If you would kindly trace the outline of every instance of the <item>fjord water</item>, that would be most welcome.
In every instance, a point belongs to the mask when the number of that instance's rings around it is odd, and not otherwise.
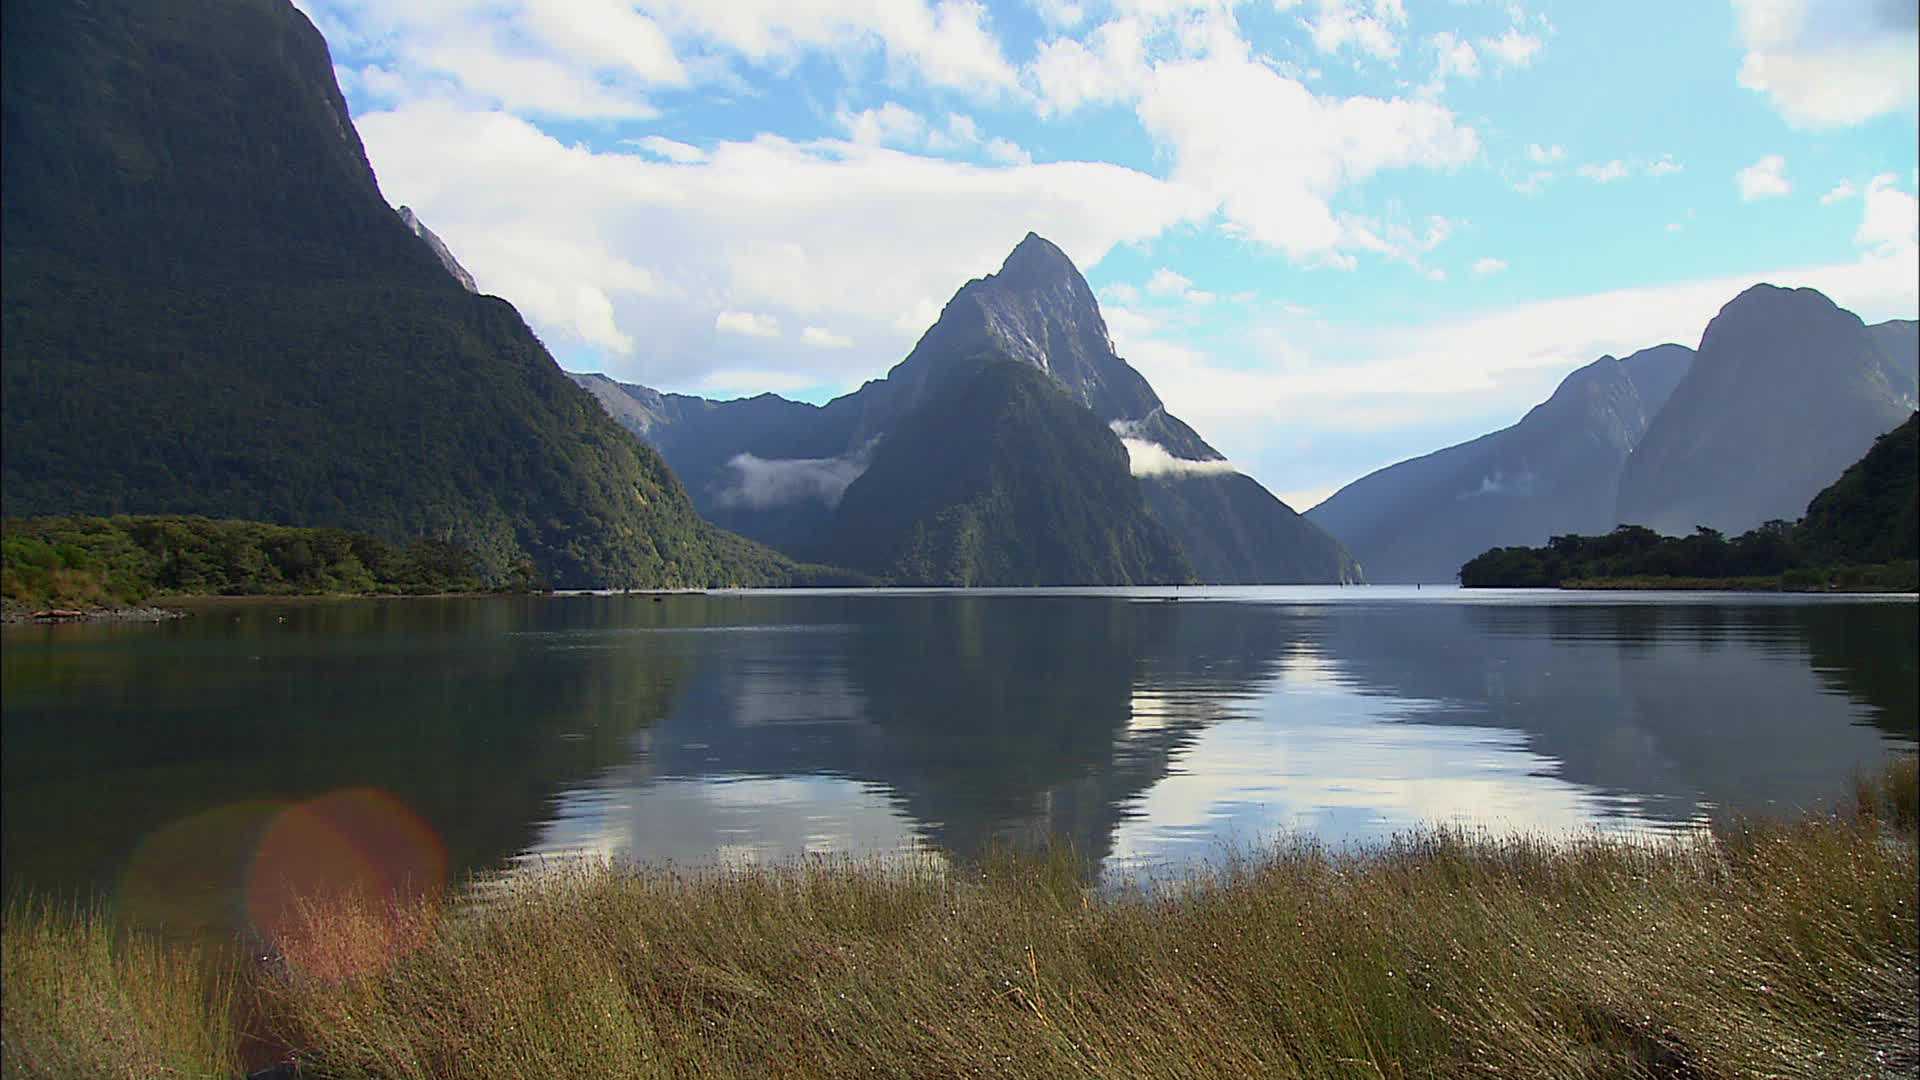
[[[8,627],[4,639],[4,864],[7,889],[111,895],[138,920],[192,929],[245,925],[248,882],[268,863],[328,876],[440,877],[588,854],[683,863],[929,848],[962,855],[1059,836],[1118,873],[1201,857],[1290,830],[1345,844],[1436,821],[1504,829],[1675,829],[1727,810],[1786,812],[1832,799],[1853,774],[1916,742],[1916,619],[1911,599],[1589,594],[1323,587],[890,593],[843,592],[208,603],[175,623]]]

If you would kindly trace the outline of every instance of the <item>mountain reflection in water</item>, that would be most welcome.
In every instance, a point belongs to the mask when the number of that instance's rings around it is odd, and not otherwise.
[[[963,855],[1061,837],[1113,869],[1178,860],[1293,829],[1346,843],[1433,821],[1528,829],[1676,827],[1725,810],[1787,810],[1831,799],[1854,772],[1915,741],[1917,632],[1912,602],[1823,598],[1462,593],[1449,590],[1278,588],[1158,590],[956,593],[719,594],[668,599],[601,597],[211,604],[192,619],[156,626],[13,627],[4,633],[4,862],[7,887],[131,894],[148,918],[186,926],[239,920],[239,884],[274,813],[333,791],[373,789],[439,839],[450,875],[592,853],[642,860],[779,859],[809,852],[876,854],[927,848]]]

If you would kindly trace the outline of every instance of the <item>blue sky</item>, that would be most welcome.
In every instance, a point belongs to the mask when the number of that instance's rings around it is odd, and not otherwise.
[[[728,397],[770,390],[819,402],[897,363],[964,280],[990,272],[1029,228],[1062,244],[1098,291],[1116,344],[1180,415],[1242,467],[1301,509],[1371,469],[1512,423],[1574,366],[1668,340],[1692,345],[1718,306],[1755,280],[1819,287],[1870,321],[1916,314],[1916,13],[1898,0],[1517,4],[1446,0],[1112,0],[727,0],[419,0],[406,4],[299,0],[330,42],[338,75],[387,198],[413,207],[476,276],[481,288],[514,302],[564,365],[667,389]]]

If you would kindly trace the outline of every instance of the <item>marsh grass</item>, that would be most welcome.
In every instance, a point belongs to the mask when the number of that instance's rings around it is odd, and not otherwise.
[[[236,982],[231,968],[195,949],[166,943],[147,935],[121,932],[104,911],[20,899],[7,905],[0,943],[5,1006],[0,1011],[0,1071],[7,1077],[97,1077],[102,1078],[231,1077],[237,1069],[237,1036],[232,1019]]]
[[[778,867],[682,871],[578,864],[476,886],[462,905],[341,900],[306,907],[253,990],[274,1033],[315,1077],[967,1076],[1702,1077],[1912,1075],[1919,1036],[1912,762],[1862,781],[1848,812],[1732,825],[1680,839],[1550,838],[1423,830],[1353,854],[1292,840],[1130,888],[1087,890],[1083,863],[1069,851],[993,855],[974,864],[809,860]],[[7,982],[11,1018],[15,982],[10,913]]]

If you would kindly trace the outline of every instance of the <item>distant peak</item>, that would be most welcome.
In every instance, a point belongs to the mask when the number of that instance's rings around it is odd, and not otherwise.
[[[1001,267],[1000,275],[1016,278],[1067,273],[1077,276],[1079,272],[1068,256],[1056,245],[1031,230],[1009,255]]]

